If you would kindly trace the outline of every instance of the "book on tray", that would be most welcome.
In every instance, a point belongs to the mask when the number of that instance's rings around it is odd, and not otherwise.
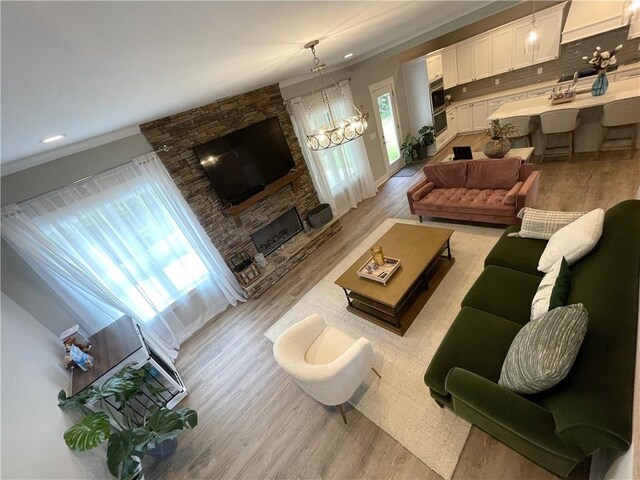
[[[372,280],[384,284],[386,284],[400,265],[400,260],[395,258],[389,257],[384,257],[385,263],[382,265],[377,265],[372,256],[364,265],[358,269],[357,274],[360,277]]]

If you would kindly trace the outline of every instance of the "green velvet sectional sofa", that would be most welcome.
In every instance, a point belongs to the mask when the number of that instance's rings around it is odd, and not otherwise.
[[[547,241],[506,237],[507,233],[517,231],[519,227],[509,227],[485,260],[485,269],[464,298],[461,309],[427,369],[425,380],[431,395],[440,406],[446,406],[473,424],[543,467],[560,476],[567,476],[574,467],[601,447],[623,451],[629,448],[631,442],[635,354],[638,319],[640,260],[640,200],[629,200],[618,204],[606,212],[602,237],[590,253],[571,267],[571,287],[568,304],[583,303],[589,313],[588,330],[577,358],[568,376],[554,388],[534,395],[520,395],[497,385],[505,356],[515,335],[529,320],[532,300],[543,274],[536,270]]]

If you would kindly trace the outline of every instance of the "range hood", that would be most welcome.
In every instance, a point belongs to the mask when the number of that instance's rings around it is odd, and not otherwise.
[[[568,43],[608,31],[622,27],[622,12],[623,0],[598,1],[580,0],[572,0],[569,6],[569,12],[562,33],[562,44]]]

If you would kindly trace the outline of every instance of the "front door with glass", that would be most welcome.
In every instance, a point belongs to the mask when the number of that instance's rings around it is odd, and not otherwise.
[[[371,97],[374,108],[374,114],[378,130],[387,172],[390,175],[394,173],[404,165],[400,149],[401,139],[401,135],[398,120],[397,108],[394,93],[393,79],[389,79],[370,86]]]

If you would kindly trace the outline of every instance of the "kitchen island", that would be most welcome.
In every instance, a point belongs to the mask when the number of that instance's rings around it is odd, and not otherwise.
[[[547,96],[534,97],[506,103],[488,117],[488,120],[500,120],[518,116],[531,116],[533,123],[539,124],[539,115],[545,112],[569,109],[580,109],[579,125],[575,132],[574,152],[593,152],[597,151],[603,132],[600,120],[603,105],[613,101],[640,97],[640,76],[615,82],[611,82],[605,95],[593,97],[589,88],[579,89],[575,100],[571,102],[553,105]],[[539,127],[533,137],[533,141],[536,155],[541,154],[544,143],[544,139]]]

